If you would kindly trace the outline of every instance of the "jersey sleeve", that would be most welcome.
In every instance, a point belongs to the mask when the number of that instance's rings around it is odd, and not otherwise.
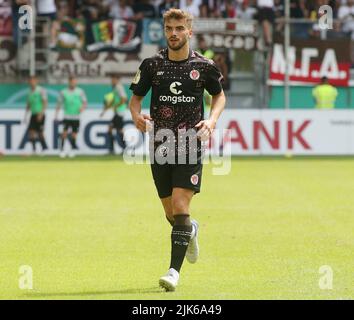
[[[141,64],[130,86],[130,90],[132,90],[135,95],[140,96],[145,96],[151,87],[152,83],[151,72],[150,74],[149,67],[149,60],[145,59]]]
[[[122,84],[120,83],[118,83],[116,87],[116,95],[117,93],[119,97],[122,98],[127,99],[127,95]]]
[[[80,89],[80,96],[83,103],[86,103],[87,101],[87,99],[85,91],[82,89]]]
[[[222,87],[221,82],[223,80],[223,76],[214,63],[212,65],[211,63],[207,72],[205,89],[207,90],[209,94],[213,96],[218,94],[222,91]]]
[[[48,100],[47,95],[47,91],[43,88],[41,88],[41,96],[43,101],[47,101]]]

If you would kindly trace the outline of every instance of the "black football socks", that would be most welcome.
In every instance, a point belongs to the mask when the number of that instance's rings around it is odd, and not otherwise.
[[[186,214],[174,215],[175,220],[171,235],[171,259],[170,268],[172,268],[179,272],[183,263],[184,258],[189,244],[190,238],[191,240],[192,226],[190,220],[189,215]]]
[[[69,141],[72,147],[72,149],[77,150],[78,148],[76,142],[76,138],[75,138],[71,135],[68,136],[69,140]]]
[[[36,139],[35,138],[31,138],[30,140],[32,145],[33,152],[36,152]]]
[[[110,132],[108,132],[108,141],[109,151],[112,155],[114,152],[114,141],[113,134]]]
[[[61,140],[61,145],[60,148],[62,152],[64,150],[65,140],[65,139],[62,135]]]
[[[47,144],[43,135],[40,135],[39,138],[40,143],[42,148],[42,150],[46,150],[48,149]]]

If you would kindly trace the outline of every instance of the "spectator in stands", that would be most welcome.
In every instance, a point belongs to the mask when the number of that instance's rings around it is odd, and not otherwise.
[[[100,0],[83,0],[83,4],[79,10],[80,17],[82,17],[85,21],[86,28],[85,29],[85,36],[86,44],[88,45],[93,43],[94,41],[94,37],[92,29],[92,25],[107,18],[105,15],[105,8],[102,4]]]
[[[56,13],[57,11],[56,4],[55,0],[37,0],[37,15],[43,17],[49,17],[51,21],[56,19]]]
[[[154,6],[150,3],[152,1],[148,0],[136,0],[133,6],[132,7],[134,12],[134,16],[135,20],[141,21],[144,18],[155,18],[156,16],[156,11]]]
[[[265,47],[270,47],[272,43],[272,25],[274,22],[275,16],[274,18],[274,13],[273,9],[274,5],[274,0],[257,0],[257,5],[258,11],[257,16],[260,23],[262,27],[265,45]]]
[[[126,0],[116,0],[112,2],[111,3],[111,4],[109,12],[109,17],[113,18],[114,19],[129,19],[133,17],[134,15],[133,9],[128,5]]]
[[[237,18],[244,20],[253,20],[257,12],[257,9],[253,6],[254,2],[254,0],[242,0],[242,1],[239,5],[236,12]]]
[[[333,86],[329,84],[328,79],[327,77],[323,77],[320,84],[315,87],[312,92],[312,94],[315,100],[317,109],[333,109],[335,106],[336,99],[338,95],[338,93],[337,89]]]
[[[274,12],[275,18],[277,21],[275,25],[275,29],[274,32],[276,34],[283,34],[285,22],[284,17],[284,13],[285,9],[284,4],[284,0],[274,0],[275,5],[274,6]]]
[[[49,47],[53,47],[55,44],[55,27],[53,23],[52,22],[57,19],[57,9],[55,0],[37,0],[37,13],[39,17],[49,18],[50,22],[49,24],[45,23],[43,26],[43,32],[46,34],[50,33],[50,40]]]
[[[340,7],[338,13],[338,18],[341,19],[343,32],[347,33],[351,38],[353,41],[354,39],[354,0],[347,0],[347,3],[341,6]]]
[[[226,0],[225,3],[224,7],[222,11],[221,16],[224,18],[235,18],[236,16],[236,3],[233,1],[235,0]]]
[[[199,17],[204,18],[211,17],[214,10],[214,6],[216,2],[215,0],[202,0],[199,9]]]
[[[179,2],[175,0],[165,0],[159,4],[158,7],[157,12],[158,10],[158,17],[162,18],[165,11],[166,11],[172,8],[179,8]]]
[[[61,1],[58,5],[57,19],[53,23],[53,27],[55,31],[55,43],[52,45],[61,48],[82,48],[85,41],[84,36],[80,35],[80,36],[76,35],[76,31],[79,31],[71,24],[73,17],[69,16],[70,10],[69,4],[65,1]],[[83,25],[80,26],[83,28]]]
[[[305,0],[291,0],[290,3],[290,17],[292,18],[299,19],[303,19],[307,17],[307,12],[305,4]],[[291,35],[292,37],[301,38],[308,38],[309,34],[309,29],[313,26],[304,22],[300,22],[298,23],[292,23],[291,26]]]
[[[180,0],[180,9],[187,12],[191,14],[195,17],[199,17],[200,15],[200,10],[201,0]]]

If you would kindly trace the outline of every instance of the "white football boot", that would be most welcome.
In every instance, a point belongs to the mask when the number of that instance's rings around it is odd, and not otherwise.
[[[186,253],[186,258],[188,262],[192,264],[196,263],[199,255],[199,251],[198,238],[197,240],[199,225],[196,220],[192,220],[191,222],[193,227],[192,236],[189,243]]]
[[[59,155],[61,159],[62,158],[64,158],[68,155],[67,154],[65,151],[61,151]]]
[[[69,151],[69,158],[75,158],[76,156],[76,150],[73,149]]]
[[[176,287],[178,283],[179,277],[179,272],[172,268],[170,268],[166,275],[160,278],[159,281],[159,285],[167,291],[175,291]]]

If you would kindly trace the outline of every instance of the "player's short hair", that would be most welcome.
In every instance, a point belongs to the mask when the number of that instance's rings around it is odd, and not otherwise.
[[[193,20],[193,16],[189,13],[180,9],[172,8],[171,8],[163,14],[163,23],[165,24],[168,20],[173,19],[180,20],[184,20],[185,18],[188,27],[191,29],[192,29]]]
[[[327,76],[323,76],[321,79],[322,82],[327,82],[328,81],[328,77]]]

